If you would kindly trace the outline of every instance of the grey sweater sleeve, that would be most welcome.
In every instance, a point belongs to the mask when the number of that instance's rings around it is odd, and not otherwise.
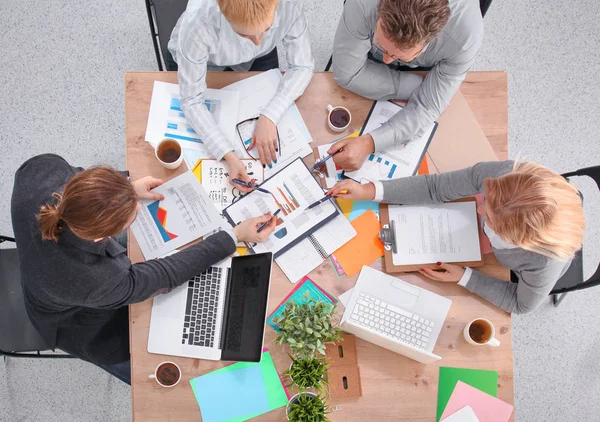
[[[131,304],[144,301],[160,293],[177,287],[214,264],[235,252],[236,246],[232,238],[227,232],[221,231],[196,244],[165,258],[132,264],[127,272],[116,274],[112,280],[106,280],[94,291],[93,296],[87,298],[85,306],[92,308],[114,309]]]
[[[529,313],[538,307],[547,297],[558,280],[570,263],[556,260],[536,254],[537,259],[528,260],[527,269],[515,270],[519,279],[518,283],[509,282],[495,278],[474,270],[465,288],[504,310],[511,313],[520,314]],[[531,252],[515,249],[515,253],[526,254]]]
[[[510,172],[514,166],[514,161],[504,161],[500,162],[482,162],[471,167],[460,170],[438,174],[422,175],[386,181],[382,181],[383,189],[383,202],[399,204],[424,204],[448,201],[477,194],[483,191],[483,181],[487,178],[493,178],[501,176]]]

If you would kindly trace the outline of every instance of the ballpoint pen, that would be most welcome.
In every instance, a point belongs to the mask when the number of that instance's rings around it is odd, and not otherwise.
[[[282,209],[277,209],[273,214],[271,219],[270,219],[266,222],[260,225],[257,231],[257,233],[259,233],[270,223],[272,218],[277,216],[281,210]]]
[[[327,161],[335,155],[343,151],[343,149],[341,149],[331,154],[330,154],[319,161],[311,168],[311,171],[313,171],[321,167]]]
[[[313,208],[331,199],[333,197],[329,196],[326,196],[322,198],[314,203],[310,205],[306,208],[308,210]]]
[[[233,179],[232,182],[242,186],[248,187],[259,191],[267,194],[271,194],[268,190],[255,186],[244,181],[239,179]]]

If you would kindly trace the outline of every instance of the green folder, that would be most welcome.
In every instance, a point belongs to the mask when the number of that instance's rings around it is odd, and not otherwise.
[[[438,397],[436,421],[439,421],[443,413],[455,387],[459,380],[469,385],[495,397],[497,396],[498,384],[498,373],[495,371],[448,367],[439,367]]]

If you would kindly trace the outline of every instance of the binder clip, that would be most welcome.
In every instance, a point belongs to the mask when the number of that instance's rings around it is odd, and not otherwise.
[[[392,250],[393,253],[397,253],[395,221],[392,220],[391,219],[390,224],[384,224],[379,232],[379,239],[384,243],[384,249],[388,251]]]

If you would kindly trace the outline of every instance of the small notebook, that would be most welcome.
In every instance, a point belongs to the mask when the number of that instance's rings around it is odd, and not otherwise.
[[[345,218],[343,214],[340,214],[332,220],[320,228],[296,245],[278,257],[275,261],[290,281],[294,284],[324,262],[322,261],[357,235],[356,231],[350,222]]]

